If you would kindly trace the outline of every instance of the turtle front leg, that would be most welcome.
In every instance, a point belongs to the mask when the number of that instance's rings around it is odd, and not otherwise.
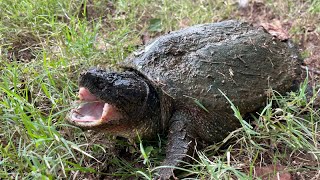
[[[188,161],[189,157],[193,153],[195,144],[195,140],[193,136],[192,137],[192,132],[188,126],[189,123],[187,123],[188,115],[187,113],[179,112],[175,112],[171,120],[171,124],[169,128],[168,140],[168,144],[166,148],[166,157],[163,163],[162,162],[162,166],[173,166],[177,167],[181,166],[181,162],[184,161],[184,162]],[[172,179],[172,178],[176,179],[175,175],[174,174],[174,168],[162,168],[158,171],[159,177],[157,178],[162,179]]]

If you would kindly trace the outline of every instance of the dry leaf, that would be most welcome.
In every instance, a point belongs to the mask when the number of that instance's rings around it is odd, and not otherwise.
[[[283,41],[284,40],[290,39],[289,38],[289,34],[282,26],[281,22],[278,20],[274,20],[274,21],[270,23],[264,22],[266,23],[261,23],[261,26],[265,28],[267,31],[269,33],[274,36]]]

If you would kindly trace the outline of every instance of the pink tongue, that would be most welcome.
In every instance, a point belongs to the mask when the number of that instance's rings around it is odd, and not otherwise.
[[[102,119],[102,114],[105,114],[104,110],[108,111],[109,110],[104,108],[105,104],[106,103],[100,102],[87,102],[89,103],[82,104],[79,108],[74,111],[73,119],[74,121],[83,122],[96,121],[100,120],[101,117]],[[106,119],[106,117],[103,118]]]
[[[96,121],[98,120],[94,118],[96,117],[90,116],[86,116],[88,117],[74,118],[73,119],[74,121],[81,122],[91,122]]]

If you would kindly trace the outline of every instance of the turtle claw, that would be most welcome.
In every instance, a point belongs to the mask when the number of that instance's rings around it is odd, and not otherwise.
[[[186,162],[190,160],[189,158],[192,153],[194,149],[195,140],[193,136],[192,137],[192,132],[188,131],[188,127],[186,123],[190,118],[188,113],[181,111],[177,111],[179,112],[174,113],[171,119],[172,123],[169,129],[168,142],[166,149],[166,158],[162,164],[164,167],[158,170],[158,175],[159,175],[156,179],[164,180],[169,179],[180,179],[175,176],[175,167],[181,167],[182,162]],[[186,119],[185,121],[181,121],[181,119]]]

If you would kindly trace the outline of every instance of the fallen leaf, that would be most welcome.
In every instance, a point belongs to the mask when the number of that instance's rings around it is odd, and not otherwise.
[[[154,19],[150,19],[149,24],[148,31],[153,32],[161,32],[162,30],[162,23],[161,19],[157,18],[152,18]]]
[[[283,27],[280,21],[278,20],[274,20],[273,22],[269,23],[266,22],[260,23],[261,26],[266,29],[266,31],[275,37],[276,37],[281,40],[283,41],[289,39],[289,34]]]

